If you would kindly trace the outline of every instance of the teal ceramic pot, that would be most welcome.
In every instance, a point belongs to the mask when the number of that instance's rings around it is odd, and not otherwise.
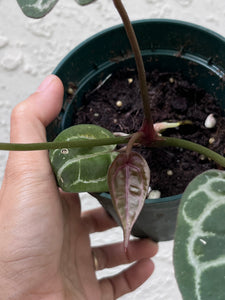
[[[134,22],[133,24],[140,46],[145,66],[149,69],[153,69],[157,68],[160,71],[166,71],[170,72],[179,71],[188,79],[215,96],[221,106],[225,108],[225,92],[224,87],[225,73],[225,39],[217,34],[205,28],[192,24],[174,20],[155,19],[153,20],[143,20]],[[59,64],[55,70],[54,73],[60,77],[65,87],[64,105],[62,110],[56,120],[47,128],[48,140],[53,140],[58,133],[69,126],[73,125],[73,113],[75,108],[82,105],[83,97],[85,93],[93,89],[112,72],[122,67],[136,67],[130,46],[122,24],[108,29],[101,32],[88,39],[70,52]],[[133,235],[140,237],[149,237],[157,241],[164,241],[173,239],[175,229],[177,212],[181,195],[172,195],[169,197],[151,200],[147,198],[142,211],[133,229]],[[95,196],[110,214],[118,221],[108,193],[102,193]],[[77,89],[73,99],[67,100],[66,92],[70,82],[74,83]]]

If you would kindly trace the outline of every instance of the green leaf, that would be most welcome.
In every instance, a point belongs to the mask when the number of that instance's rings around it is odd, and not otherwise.
[[[114,207],[120,219],[123,228],[124,234],[124,246],[126,251],[128,245],[130,233],[135,222],[143,206],[148,191],[150,178],[150,171],[147,163],[143,157],[139,154],[135,152],[131,152],[129,156],[125,153],[120,153],[117,157],[113,162],[109,169],[108,176],[108,184]]]
[[[217,170],[209,170],[196,177],[188,186],[183,195],[178,213],[177,226],[175,235],[174,254],[174,261],[175,273],[178,284],[184,300],[213,300],[211,299],[221,300],[225,300],[225,255],[225,172]]]
[[[108,169],[113,160],[117,156],[117,152],[113,152],[115,145],[108,145],[104,146],[99,146],[87,148],[88,147],[83,148],[63,149],[51,150],[49,154],[52,167],[57,179],[58,184],[64,191],[71,192],[103,192],[108,191],[107,176]],[[86,140],[102,138],[111,138],[115,136],[112,133],[102,127],[94,125],[85,125],[79,125],[73,126],[63,131],[56,137],[55,141],[73,141],[77,139],[81,139]]]
[[[95,1],[96,0],[75,0],[78,4],[82,5],[86,5],[91,3]]]
[[[23,12],[26,16],[33,18],[41,18],[43,17],[51,11],[58,1],[59,0],[17,0],[17,1]]]

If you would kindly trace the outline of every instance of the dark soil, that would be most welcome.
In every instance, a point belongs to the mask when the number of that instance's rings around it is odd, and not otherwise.
[[[147,73],[148,85],[151,102],[151,108],[154,122],[188,120],[192,121],[192,125],[185,125],[181,126],[177,129],[170,129],[165,131],[163,135],[183,138],[198,143],[216,151],[224,156],[225,124],[225,119],[220,108],[213,97],[200,88],[184,79],[179,73],[160,73],[156,70],[151,73]],[[96,124],[104,127],[113,132],[119,132],[132,133],[139,130],[142,123],[143,114],[140,96],[138,79],[133,70],[125,70],[114,74],[100,87],[86,95],[85,100],[86,105],[78,110],[74,115],[75,124],[87,123]],[[213,168],[219,168],[215,163],[196,153],[186,150],[174,148],[159,148],[155,149],[144,148],[135,150],[142,153],[150,166],[151,174],[151,188],[155,190],[160,190],[162,197],[182,193],[189,182],[197,175],[206,170]],[[213,113],[217,121],[216,126],[211,129],[205,128],[204,123],[207,116]]]

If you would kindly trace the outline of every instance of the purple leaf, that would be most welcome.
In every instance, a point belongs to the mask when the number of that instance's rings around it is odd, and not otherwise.
[[[148,191],[150,178],[150,171],[147,163],[143,157],[139,154],[135,152],[131,152],[129,156],[125,153],[120,153],[113,162],[110,167],[108,173],[108,183],[111,196],[114,207],[120,219],[124,234],[124,242],[125,252],[128,246],[129,238],[133,226],[143,206]]]

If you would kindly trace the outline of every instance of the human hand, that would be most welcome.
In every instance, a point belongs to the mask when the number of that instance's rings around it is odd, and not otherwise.
[[[9,300],[75,300],[91,299],[96,300],[114,299],[135,289],[145,281],[153,272],[153,263],[149,258],[156,254],[158,245],[147,239],[131,241],[126,254],[121,243],[93,248],[90,247],[89,233],[106,230],[117,225],[101,207],[81,214],[80,207],[80,201],[78,195],[63,192],[58,188],[50,165],[47,151],[31,151],[29,152],[10,152],[0,193],[0,299]],[[46,135],[45,128],[57,115],[61,109],[63,94],[63,86],[60,80],[53,74],[46,78],[37,91],[13,110],[11,118],[11,142],[20,143],[46,142]],[[94,264],[99,269],[107,268],[136,261],[130,268],[113,277],[96,280]]]

